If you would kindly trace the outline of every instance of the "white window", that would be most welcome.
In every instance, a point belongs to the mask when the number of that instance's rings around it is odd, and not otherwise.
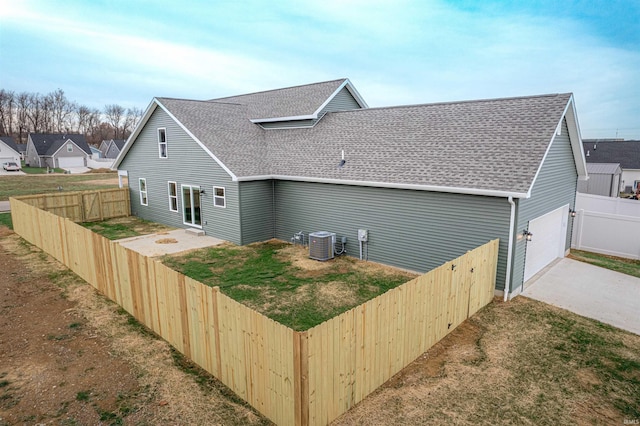
[[[68,143],[66,147],[67,148],[67,152],[73,152],[73,144],[69,143]]]
[[[167,148],[166,129],[164,128],[159,128],[158,131],[158,140],[159,158],[168,158]]]
[[[169,203],[170,211],[178,212],[178,209],[177,182],[168,181],[168,189]]]
[[[146,178],[140,178],[139,181],[140,201],[141,205],[147,206],[148,204],[147,189],[146,182]]]
[[[226,207],[225,192],[225,188],[223,187],[214,187],[213,190],[214,194],[213,199],[214,197],[214,206],[223,208]]]

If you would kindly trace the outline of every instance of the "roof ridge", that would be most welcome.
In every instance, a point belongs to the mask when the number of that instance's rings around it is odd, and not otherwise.
[[[219,102],[215,99],[211,100],[200,100],[192,99],[180,98],[160,97],[156,97],[156,99],[161,100],[168,100],[181,101],[198,103],[213,104],[224,104],[228,105],[245,106],[245,105],[240,103],[234,102]]]
[[[341,78],[337,79],[311,83],[298,85],[280,88],[272,89],[241,94],[235,95],[225,96],[223,97],[210,99],[210,101],[216,101],[229,98],[233,98],[243,96],[249,96],[253,95],[262,94],[284,90],[317,85],[335,82],[349,80],[346,78]]]
[[[461,104],[483,103],[499,101],[530,99],[548,97],[554,97],[564,95],[573,95],[570,93],[554,93],[552,94],[533,95],[527,96],[521,96],[497,98],[491,98],[472,100],[449,101],[445,102],[423,103],[415,104],[397,105],[365,108],[352,110],[332,111],[331,114],[342,113],[347,113],[362,112],[374,110],[395,109],[408,108],[426,106],[450,105]]]

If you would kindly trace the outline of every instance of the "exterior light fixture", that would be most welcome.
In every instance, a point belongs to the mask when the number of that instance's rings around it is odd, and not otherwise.
[[[525,241],[530,241],[532,240],[532,236],[533,234],[527,230],[523,230],[522,236],[527,240]]]
[[[202,195],[206,194],[205,189],[200,189],[199,193]]]
[[[569,213],[571,217],[576,217],[576,210],[572,209],[571,210],[570,208]]]

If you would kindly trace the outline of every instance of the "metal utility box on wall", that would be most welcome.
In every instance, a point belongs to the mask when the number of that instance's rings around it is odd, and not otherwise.
[[[331,233],[324,231],[320,231],[318,232],[310,233],[308,237],[309,249],[309,257],[316,260],[325,261],[334,258],[334,246],[336,235],[335,233]]]

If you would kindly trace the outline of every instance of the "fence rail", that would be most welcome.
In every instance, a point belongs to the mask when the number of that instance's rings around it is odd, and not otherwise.
[[[235,301],[221,293],[217,287],[211,288],[168,268],[158,261],[141,255],[92,232],[68,219],[37,208],[46,202],[31,198],[27,200],[14,198],[10,199],[14,229],[21,236],[53,256],[192,360],[277,424],[324,425],[348,410],[483,306],[492,301],[497,260],[498,240],[492,241],[426,274],[305,332],[296,332]]]
[[[35,195],[21,196],[14,198],[23,202],[62,217],[68,218],[75,222],[84,222],[104,220],[110,218],[130,216],[130,198],[128,188],[116,188],[93,191],[65,192]]]

